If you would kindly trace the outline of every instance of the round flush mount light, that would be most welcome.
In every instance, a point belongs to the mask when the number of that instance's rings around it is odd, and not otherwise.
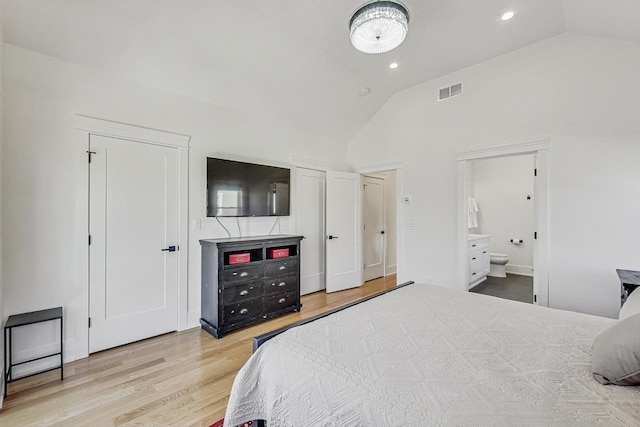
[[[371,89],[367,87],[365,87],[360,90],[359,94],[364,97],[369,95],[371,93]]]
[[[508,11],[501,16],[501,20],[505,21],[509,20],[514,17],[514,12],[512,11]]]
[[[394,69],[398,68],[398,63],[394,62],[390,64],[389,67],[390,69]]]
[[[365,4],[355,12],[349,22],[350,34],[352,45],[361,52],[369,54],[381,54],[392,50],[399,46],[404,40],[408,31],[409,13],[405,6],[395,1],[387,1],[377,0]]]

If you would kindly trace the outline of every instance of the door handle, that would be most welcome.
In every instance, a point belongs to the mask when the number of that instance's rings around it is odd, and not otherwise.
[[[175,251],[179,250],[179,246],[168,246],[170,247],[160,250],[162,251],[175,252]]]
[[[336,236],[331,235],[327,236],[327,239],[331,240],[334,239],[338,239],[338,237]]]
[[[383,230],[379,233],[383,235],[385,234],[385,231]]]

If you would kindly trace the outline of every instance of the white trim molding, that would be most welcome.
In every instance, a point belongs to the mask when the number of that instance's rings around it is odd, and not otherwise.
[[[401,169],[403,168],[403,162],[392,162],[390,163],[371,165],[361,166],[355,168],[356,172],[360,174],[364,174],[389,171]]]
[[[330,171],[334,170],[334,165],[331,163],[313,159],[297,156],[292,155],[290,158],[290,162],[292,166],[308,169],[322,171]]]
[[[190,136],[149,128],[113,121],[97,118],[76,113],[75,118],[74,127],[76,130],[85,131],[90,134],[125,139],[142,142],[185,148],[189,148]]]
[[[530,153],[534,153],[541,150],[548,150],[550,145],[550,137],[537,138],[539,139],[524,140],[519,142],[515,142],[507,144],[476,149],[462,150],[457,153],[457,161],[466,160],[475,160],[485,158],[492,158],[513,155],[520,155]]]

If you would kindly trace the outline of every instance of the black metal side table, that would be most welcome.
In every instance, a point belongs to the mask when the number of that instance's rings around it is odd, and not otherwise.
[[[640,287],[640,271],[619,269],[616,269],[616,271],[621,283],[621,306],[624,304],[627,298],[636,288]]]
[[[60,369],[60,376],[62,381],[64,379],[63,368],[63,311],[62,307],[58,307],[49,309],[13,315],[9,316],[4,326],[4,339],[5,369],[4,396],[7,397],[7,387],[8,383],[50,371]],[[12,332],[13,328],[49,321],[55,321],[60,320],[60,350],[59,352],[46,355],[17,363],[13,363],[12,356]],[[13,367],[54,356],[60,356],[60,362],[59,366],[43,370],[18,378],[14,379],[12,373]]]

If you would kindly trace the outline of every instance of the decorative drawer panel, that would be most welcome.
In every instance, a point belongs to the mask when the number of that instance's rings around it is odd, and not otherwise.
[[[223,301],[227,304],[231,304],[236,302],[242,300],[250,299],[258,297],[262,295],[263,289],[262,282],[252,282],[254,283],[242,284],[232,287],[226,287],[223,292]]]
[[[233,284],[243,282],[251,281],[263,278],[263,265],[255,265],[253,266],[248,266],[229,269],[225,269],[223,272],[223,287],[227,287],[229,284]]]
[[[266,263],[265,268],[265,275],[267,276],[292,274],[297,273],[298,269],[298,262],[297,258],[291,258],[291,257],[284,260],[270,261]]]
[[[280,294],[264,297],[264,304],[265,312],[276,311],[288,307],[295,305],[298,301],[298,295],[291,293],[284,294]]]
[[[263,291],[265,295],[268,294],[288,292],[292,292],[296,291],[298,284],[298,276],[287,276],[285,277],[275,278],[264,281]]]
[[[234,305],[224,306],[224,319],[225,323],[234,323],[255,318],[261,315],[263,308],[262,299],[256,298],[257,299],[247,300]]]

